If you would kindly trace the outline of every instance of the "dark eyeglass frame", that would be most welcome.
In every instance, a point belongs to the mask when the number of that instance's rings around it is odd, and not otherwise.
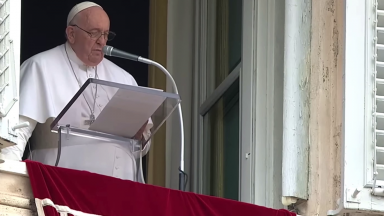
[[[82,28],[77,25],[72,25],[70,26],[76,27],[88,34],[90,37],[90,38],[94,39],[98,39],[102,36],[104,36],[104,40],[105,39],[108,41],[110,41],[114,39],[116,35],[117,34],[111,31],[105,32],[104,33],[100,32],[90,32]]]

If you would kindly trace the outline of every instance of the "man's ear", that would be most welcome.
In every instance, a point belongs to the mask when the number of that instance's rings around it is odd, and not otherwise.
[[[68,26],[66,29],[66,35],[68,42],[73,43],[74,43],[75,38],[75,34],[74,29],[72,26]]]

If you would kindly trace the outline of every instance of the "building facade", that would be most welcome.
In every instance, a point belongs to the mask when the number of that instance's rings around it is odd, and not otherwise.
[[[185,139],[185,171],[188,175],[187,191],[228,198],[274,208],[288,208],[302,215],[380,215],[384,210],[383,170],[384,166],[383,116],[384,52],[384,0],[176,0],[151,0],[150,17],[150,58],[164,65],[175,78],[182,99]],[[173,115],[155,136],[148,160],[148,183],[171,188],[178,189],[178,169],[180,165],[180,128],[177,115]],[[17,36],[20,32],[18,15],[20,6],[12,0],[9,23],[13,46],[13,53],[17,66],[20,42]],[[150,67],[149,86],[172,91],[170,84],[162,73]],[[9,122],[17,116],[18,105],[17,101],[9,114],[2,118],[1,137],[9,136]],[[15,93],[8,86],[2,94],[2,104]],[[5,167],[7,182],[15,182],[9,174],[10,167]],[[18,183],[24,186],[27,181],[25,175]],[[27,195],[15,195],[31,197],[30,189]]]
[[[152,1],[151,56],[166,65],[176,79],[182,99],[186,139],[185,159],[186,171],[189,175],[187,188],[191,191],[234,199],[274,208],[288,207],[302,215],[333,215],[349,212],[373,213],[382,210],[380,198],[381,189],[372,189],[380,186],[381,166],[380,94],[381,80],[381,28],[384,2],[373,0],[345,0],[341,1],[329,0],[268,0],[241,1],[225,0],[167,1]],[[155,137],[155,143],[161,143],[158,150],[153,150],[150,154],[149,178],[151,183],[177,189],[180,152],[177,120],[174,116],[166,125],[166,129]],[[152,72],[153,87],[167,86],[165,79],[159,79],[159,73]]]

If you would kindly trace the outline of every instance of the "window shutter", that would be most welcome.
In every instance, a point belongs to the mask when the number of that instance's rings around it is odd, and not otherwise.
[[[19,108],[18,101],[18,89],[20,69],[20,45],[21,11],[21,0],[0,0],[0,149],[16,143],[17,138],[16,131],[11,129],[18,125]]]
[[[342,181],[340,194],[340,201],[337,209],[328,211],[327,215],[363,214],[367,215],[384,213],[384,168],[384,50],[384,0],[367,0],[363,1],[345,0],[345,46],[343,50],[344,58],[343,79],[344,83],[343,102],[343,146],[341,167]]]
[[[374,4],[375,16],[376,20],[374,21],[375,33],[373,41],[375,45],[374,54],[375,66],[373,75],[375,79],[373,93],[374,98],[373,102],[374,112],[373,110],[374,124],[374,135],[373,140],[375,148],[374,160],[373,167],[374,174],[373,178],[374,182],[373,184],[374,188],[378,186],[384,186],[384,0],[379,0]]]

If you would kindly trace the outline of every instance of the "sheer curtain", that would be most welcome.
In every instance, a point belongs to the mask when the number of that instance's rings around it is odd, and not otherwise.
[[[212,172],[211,179],[211,194],[215,196],[224,197],[224,99],[220,98],[218,102],[214,106],[210,112],[210,124],[212,141],[211,139],[211,168]],[[215,80],[215,89],[225,80],[229,73],[228,58],[229,58],[228,35],[228,31],[229,7],[228,0],[217,0],[216,15],[216,39]]]

